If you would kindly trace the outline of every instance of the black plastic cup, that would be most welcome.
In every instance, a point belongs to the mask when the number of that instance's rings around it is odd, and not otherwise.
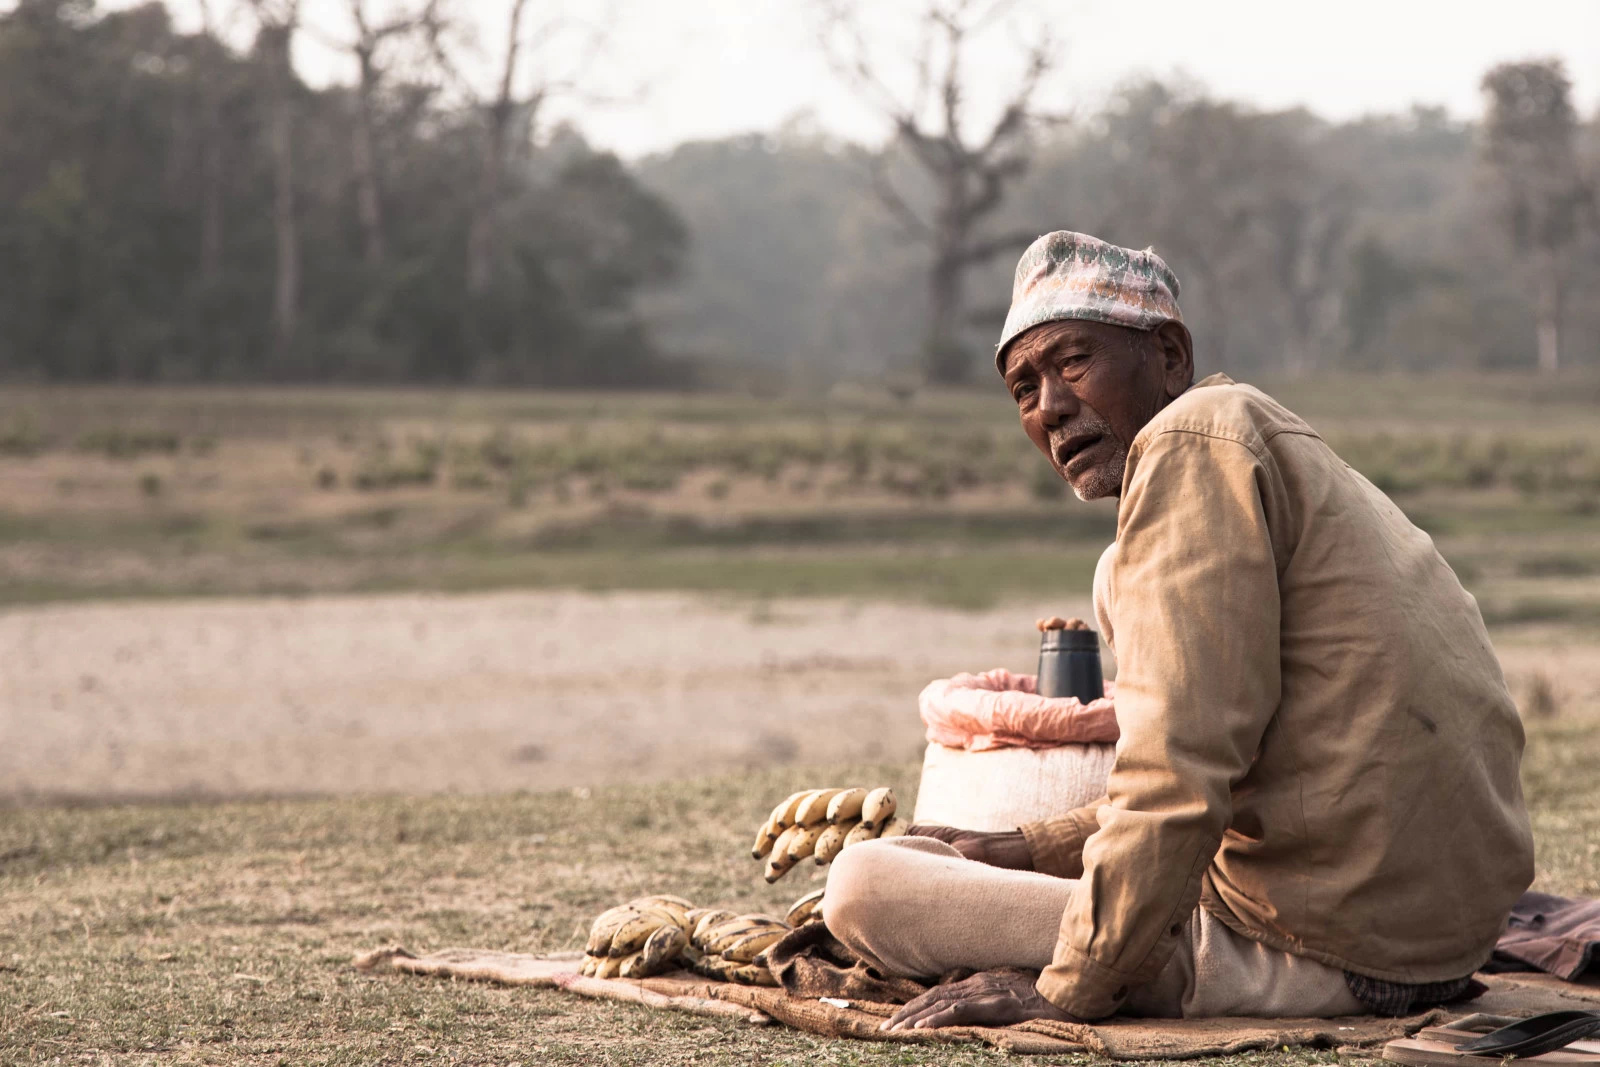
[[[1104,696],[1098,632],[1086,629],[1051,629],[1042,632],[1037,680],[1037,692],[1044,697],[1075,697],[1085,704]]]

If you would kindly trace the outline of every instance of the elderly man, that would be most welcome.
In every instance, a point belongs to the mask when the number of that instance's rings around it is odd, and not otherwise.
[[[1152,1016],[1401,1014],[1467,996],[1514,902],[1532,880],[1532,838],[1518,780],[1523,731],[1475,603],[1429,541],[1381,492],[1342,461],[1305,422],[1260,391],[1217,374],[1194,384],[1191,339],[1177,304],[1178,281],[1160,257],[1066,231],[1039,238],[1021,259],[996,361],[1028,435],[1082,500],[1118,496],[1117,536],[1095,575],[1095,613],[1120,665],[1115,705],[1122,734],[1104,800],[1003,834],[930,827],[842,852],[827,883],[826,923],[838,939],[888,972],[925,978],[973,968],[972,978],[936,986],[889,1021],[887,1027],[1000,1024],[1031,1018],[1094,1020],[1119,1012]]]

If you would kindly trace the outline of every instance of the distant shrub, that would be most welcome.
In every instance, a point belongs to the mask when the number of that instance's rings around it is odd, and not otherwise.
[[[436,483],[444,449],[437,443],[429,440],[416,439],[411,442],[410,455],[404,458],[394,458],[389,443],[380,440],[374,450],[364,460],[351,477],[351,483],[359,490],[370,491],[430,485]]]
[[[1543,477],[1541,471],[1532,465],[1524,465],[1513,471],[1510,478],[1511,484],[1525,495],[1534,495],[1538,493],[1543,483]]]
[[[102,454],[111,459],[134,459],[146,454],[176,454],[182,445],[181,436],[174,431],[154,429],[138,429],[109,428],[89,431],[78,439],[78,448],[82,451]]]
[[[31,458],[41,453],[48,443],[34,424],[27,418],[0,429],[0,456]]]
[[[635,466],[625,468],[617,472],[617,480],[622,488],[634,491],[657,492],[670,491],[676,487],[679,479],[676,472],[658,467]]]
[[[486,490],[493,487],[494,482],[488,472],[480,468],[457,469],[451,476],[451,486],[457,490],[474,491]]]
[[[1530,558],[1519,561],[1516,568],[1518,575],[1526,577],[1584,577],[1595,573],[1598,569],[1594,560],[1577,556],[1557,554]]]
[[[1522,715],[1527,718],[1554,718],[1561,710],[1554,683],[1544,671],[1535,671],[1526,684],[1521,709]]]
[[[497,428],[480,442],[478,449],[479,456],[490,467],[499,470],[508,470],[517,463],[519,451],[516,441],[506,428]]]

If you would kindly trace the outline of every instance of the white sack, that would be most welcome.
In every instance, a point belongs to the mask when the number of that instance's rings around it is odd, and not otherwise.
[[[1115,755],[1115,744],[1067,744],[1043,749],[1003,748],[973,752],[930,743],[927,747],[913,821],[985,831],[1010,831],[1021,825],[1089,804],[1103,796]]]

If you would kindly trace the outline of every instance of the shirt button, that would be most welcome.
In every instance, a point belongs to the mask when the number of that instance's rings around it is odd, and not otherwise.
[[[1176,923],[1171,926],[1169,933],[1175,937],[1180,935],[1182,931],[1182,927],[1181,923]]]

